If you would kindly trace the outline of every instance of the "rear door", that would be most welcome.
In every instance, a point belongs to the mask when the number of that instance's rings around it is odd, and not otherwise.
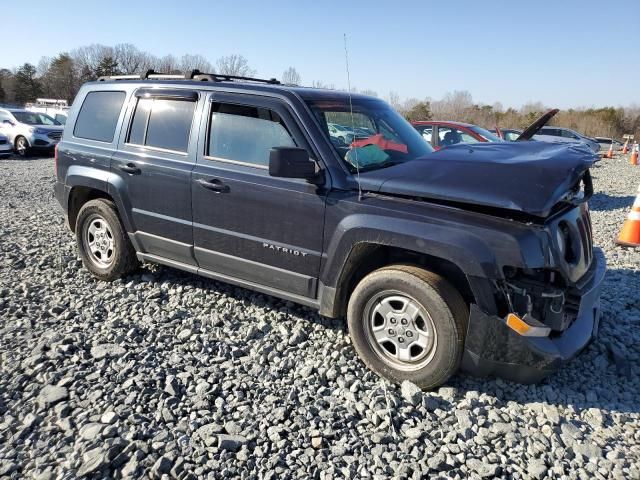
[[[116,185],[125,208],[129,212],[133,230],[130,234],[138,250],[146,254],[194,266],[191,203],[191,172],[194,166],[199,114],[199,94],[196,90],[155,88],[137,90],[129,105],[128,121],[119,142],[118,150],[112,158],[111,169],[113,178],[111,184]]]
[[[268,170],[269,152],[272,147],[295,146],[306,148],[312,158],[316,158],[294,115],[282,100],[256,95],[215,92],[208,101],[203,114],[197,164],[193,172],[192,195],[195,256],[201,268],[218,274],[308,298],[315,297],[319,272],[322,246],[325,202],[328,186],[320,187],[303,180],[270,177]]]

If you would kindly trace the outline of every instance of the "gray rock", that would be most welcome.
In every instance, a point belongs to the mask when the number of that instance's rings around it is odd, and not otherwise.
[[[99,447],[88,452],[83,455],[83,461],[80,467],[77,472],[78,477],[82,477],[91,474],[98,471],[106,464],[107,464],[105,454]]]
[[[535,459],[528,462],[527,473],[537,480],[542,480],[546,476],[548,469],[544,461],[539,459]]]
[[[102,422],[102,423],[111,425],[117,422],[119,418],[119,416],[116,412],[112,411],[108,411],[102,414],[100,421]]]
[[[217,434],[217,443],[219,448],[223,450],[237,451],[243,445],[247,443],[247,439],[241,435],[237,435]]]
[[[114,344],[101,344],[91,347],[91,356],[97,360],[99,360],[110,357],[118,357],[122,356],[127,352],[124,348],[118,345]]]
[[[462,429],[472,428],[473,423],[471,420],[470,413],[468,410],[455,409],[454,414],[457,419],[459,427]]]
[[[603,457],[602,449],[596,445],[591,443],[574,443],[572,447],[573,451],[578,455],[581,455],[586,458],[589,459],[595,458],[596,459]]]
[[[493,478],[497,475],[498,469],[498,465],[493,464],[473,458],[466,461],[466,465],[473,471],[477,473],[480,477],[485,478]]]
[[[28,413],[24,418],[22,424],[24,426],[25,430],[29,430],[30,429],[34,426],[38,424],[42,421],[42,416],[32,413]]]
[[[47,385],[43,387],[38,396],[37,400],[40,405],[44,407],[48,407],[60,402],[69,398],[69,394],[67,388],[54,385]]]
[[[86,440],[93,441],[101,437],[100,435],[104,428],[104,425],[100,423],[88,423],[80,428],[79,433],[80,437]]]
[[[180,384],[178,380],[175,376],[168,376],[166,380],[165,385],[164,391],[172,396],[178,396],[180,393]]]
[[[409,381],[406,380],[401,383],[401,394],[404,399],[408,402],[415,406],[421,403],[422,397],[422,390],[416,385]]]
[[[431,456],[427,460],[427,464],[430,469],[438,471],[446,467],[446,455],[440,452],[438,452]]]
[[[419,428],[408,428],[404,433],[407,438],[414,439],[418,439],[423,435],[423,431]]]
[[[173,462],[168,458],[164,456],[160,456],[157,460],[152,467],[151,471],[156,477],[160,477],[162,474],[166,474],[170,472],[173,465]]]

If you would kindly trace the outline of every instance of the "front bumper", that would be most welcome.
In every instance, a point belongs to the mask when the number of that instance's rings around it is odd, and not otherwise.
[[[574,357],[590,343],[597,335],[600,318],[600,295],[601,287],[606,271],[606,261],[601,250],[594,247],[594,260],[596,264],[591,278],[580,290],[580,302],[577,316],[573,323],[559,335],[548,337],[524,337],[509,328],[501,318],[484,313],[477,305],[472,305],[462,364],[462,369],[474,375],[483,376],[493,375],[510,380],[523,383],[536,383],[556,371],[560,366]]]
[[[30,135],[27,139],[31,148],[52,149],[61,140],[49,137],[48,134],[34,134],[36,133]]]

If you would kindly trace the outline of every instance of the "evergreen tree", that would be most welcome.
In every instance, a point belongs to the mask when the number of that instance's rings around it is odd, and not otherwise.
[[[405,113],[405,116],[408,121],[416,121],[427,120],[431,119],[431,113],[430,106],[429,102],[423,102],[418,103],[415,105]]]
[[[18,69],[15,75],[15,90],[14,92],[15,102],[19,104],[24,104],[28,102],[33,102],[41,93],[41,88],[36,76],[36,66],[26,63]]]
[[[97,67],[95,73],[95,77],[108,76],[118,75],[120,74],[117,60],[110,56],[105,56],[100,62]]]

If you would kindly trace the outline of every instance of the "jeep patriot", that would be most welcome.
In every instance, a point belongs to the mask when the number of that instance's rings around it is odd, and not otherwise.
[[[345,317],[356,352],[368,367],[393,382],[409,380],[427,390],[443,383],[460,368],[477,375],[494,375],[520,382],[536,382],[581,351],[598,332],[600,287],[606,267],[601,251],[593,247],[588,201],[593,191],[589,168],[598,157],[584,146],[527,141],[453,146],[435,152],[411,125],[381,99],[343,92],[281,85],[276,81],[193,72],[183,78],[159,74],[104,78],[84,85],[75,99],[56,153],[56,197],[63,209],[85,267],[98,279],[109,281],[128,275],[143,261],[162,264],[313,307],[326,317]],[[351,132],[348,138],[333,135],[338,125]]]

